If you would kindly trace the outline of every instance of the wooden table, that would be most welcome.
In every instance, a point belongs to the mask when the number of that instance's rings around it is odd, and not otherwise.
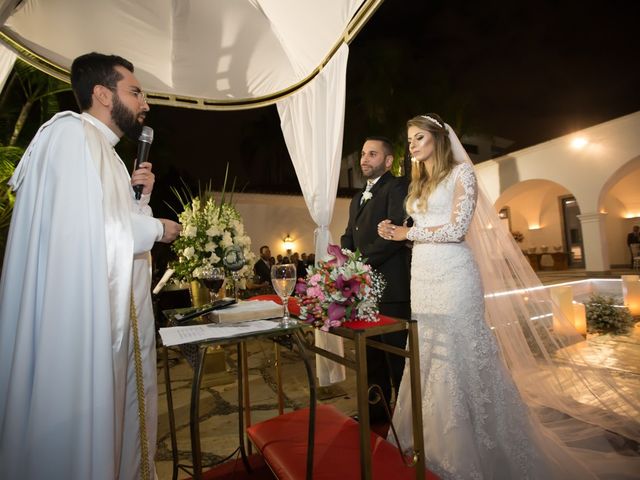
[[[539,253],[525,253],[528,259],[530,264],[534,271],[545,270],[566,270],[569,266],[569,254],[565,252],[543,252]],[[545,255],[550,255],[553,260],[553,265],[549,267],[543,267],[541,264],[541,258]]]

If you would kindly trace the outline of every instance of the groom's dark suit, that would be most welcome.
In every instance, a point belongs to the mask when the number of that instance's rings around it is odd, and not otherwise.
[[[407,194],[407,181],[403,178],[397,178],[387,172],[382,175],[371,189],[371,198],[361,205],[362,191],[356,194],[351,201],[347,228],[341,239],[341,246],[354,251],[358,249],[374,269],[382,274],[386,281],[386,286],[380,305],[380,313],[387,315],[402,318],[410,319],[410,251],[403,242],[388,241],[381,238],[376,231],[378,223],[389,218],[393,224],[402,225],[405,218],[404,201]],[[380,350],[367,348],[368,383],[380,385],[389,404],[391,394],[390,373],[395,387],[399,386],[404,366],[404,358],[386,354]],[[404,349],[406,345],[406,331],[382,336],[381,341]],[[374,422],[384,419],[384,411],[379,408],[371,408],[371,417]]]

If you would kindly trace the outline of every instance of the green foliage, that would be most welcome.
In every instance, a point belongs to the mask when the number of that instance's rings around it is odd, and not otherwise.
[[[15,198],[13,193],[7,183],[14,171],[16,165],[20,159],[24,151],[21,147],[0,147],[0,271],[2,265],[8,232]]]
[[[373,135],[384,135],[400,146],[394,165],[394,175],[399,171],[405,156],[406,136],[406,122],[413,116],[430,112],[438,113],[460,135],[471,130],[472,119],[469,114],[473,97],[459,88],[456,80],[447,69],[432,61],[433,49],[417,48],[407,44],[405,37],[397,37],[392,30],[382,38],[368,42],[365,49],[354,41],[347,68],[348,90],[345,107],[345,127],[342,152],[347,155],[360,149],[364,138]],[[415,85],[421,82],[425,85],[417,94]]]
[[[403,143],[397,143],[394,146],[394,160],[391,169],[391,173],[397,177],[405,175],[405,165],[406,148]]]
[[[586,304],[585,302],[588,332],[593,333],[626,333],[634,324],[634,320],[627,307],[619,307],[616,299],[607,296],[592,294]]]
[[[18,59],[0,97],[0,144],[12,146],[19,145],[25,145],[31,138],[39,126],[60,110],[58,94],[71,91],[70,85],[46,74]]]
[[[4,256],[4,251],[14,203],[14,196],[7,183],[24,151],[19,145],[26,145],[39,126],[59,111],[58,94],[71,90],[69,85],[46,74],[18,59],[15,64],[10,76],[0,96],[0,269]]]

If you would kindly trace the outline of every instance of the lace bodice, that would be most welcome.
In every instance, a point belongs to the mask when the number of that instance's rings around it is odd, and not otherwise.
[[[407,234],[407,238],[415,242],[432,243],[446,243],[463,241],[473,217],[477,196],[477,181],[471,164],[463,163],[456,166],[445,180],[440,183],[428,198],[427,212],[419,213],[413,213],[414,225]]]

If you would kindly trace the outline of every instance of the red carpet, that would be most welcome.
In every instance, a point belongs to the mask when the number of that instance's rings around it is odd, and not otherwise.
[[[264,462],[260,455],[249,455],[249,462],[253,470],[252,473],[248,473],[245,469],[244,465],[240,457],[237,458],[215,467],[207,471],[203,472],[203,480],[274,480],[275,478],[268,467]]]

